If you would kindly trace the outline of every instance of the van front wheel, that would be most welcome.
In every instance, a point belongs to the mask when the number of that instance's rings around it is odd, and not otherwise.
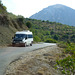
[[[32,41],[30,45],[31,47],[32,45]]]
[[[26,47],[26,43],[25,42],[24,47]]]

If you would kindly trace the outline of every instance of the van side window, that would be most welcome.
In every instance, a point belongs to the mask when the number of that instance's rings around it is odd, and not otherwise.
[[[33,35],[28,35],[28,38],[33,38]]]

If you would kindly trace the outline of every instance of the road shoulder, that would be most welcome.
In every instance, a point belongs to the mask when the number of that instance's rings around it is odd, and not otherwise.
[[[33,51],[26,53],[25,54],[21,56],[17,59],[10,63],[6,70],[6,71],[5,75],[61,75],[61,73],[57,70],[55,70],[54,65],[56,64],[56,60],[60,58],[61,52],[62,54],[61,48],[60,48],[56,46],[50,46],[48,47],[44,47],[46,48],[39,49],[35,51]]]

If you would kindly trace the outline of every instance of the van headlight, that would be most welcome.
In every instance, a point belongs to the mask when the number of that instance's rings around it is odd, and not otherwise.
[[[24,44],[25,40],[25,39],[23,39],[22,41]]]

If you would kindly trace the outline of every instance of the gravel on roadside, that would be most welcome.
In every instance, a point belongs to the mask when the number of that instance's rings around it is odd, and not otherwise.
[[[32,51],[24,54],[17,59],[11,62],[7,68],[5,74],[6,75],[62,75],[60,71],[55,69],[55,66],[54,65],[56,64],[56,60],[58,60],[59,59],[62,52],[61,49],[62,51],[62,49],[56,46],[51,46],[43,48],[36,50]]]

